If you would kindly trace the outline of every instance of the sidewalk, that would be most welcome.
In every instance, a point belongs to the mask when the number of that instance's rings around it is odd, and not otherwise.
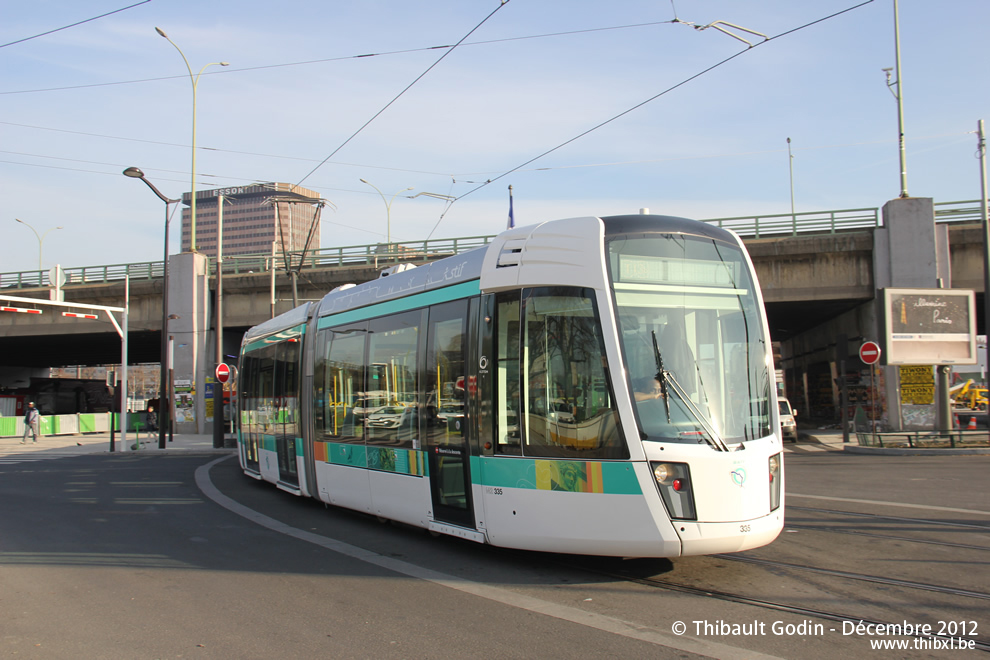
[[[21,437],[0,437],[0,457],[38,453],[64,456],[100,453],[110,453],[110,432],[85,434],[42,436],[36,444],[29,439],[26,444],[21,444]],[[223,454],[236,452],[235,447],[213,448],[213,434],[175,434],[171,443],[166,436],[166,446],[164,450],[159,449],[159,439],[157,434],[140,433],[138,439],[135,433],[129,432],[127,436],[127,447],[122,446],[120,433],[115,433],[115,452],[135,453],[144,452],[190,451]],[[140,441],[139,449],[133,450],[136,438]],[[227,434],[227,445],[231,444],[233,436]]]
[[[841,450],[844,445],[843,440],[843,435],[841,429],[799,429],[799,437],[798,444],[805,443],[816,443],[821,444],[833,449]],[[856,444],[855,434],[850,434],[850,442],[845,444]]]
[[[821,446],[826,450],[857,454],[890,455],[912,455],[916,456],[927,455],[990,455],[990,447],[944,448],[909,448],[860,446],[855,433],[850,433],[849,442],[844,444],[841,429],[799,429],[799,439],[797,445],[813,443]],[[795,447],[793,443],[786,443],[786,446]]]

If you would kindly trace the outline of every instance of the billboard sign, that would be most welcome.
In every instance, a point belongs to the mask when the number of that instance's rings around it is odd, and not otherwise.
[[[883,290],[883,298],[886,333],[886,365],[934,365],[973,364],[977,362],[976,333],[975,294],[973,290],[957,289],[900,289],[888,288]]]

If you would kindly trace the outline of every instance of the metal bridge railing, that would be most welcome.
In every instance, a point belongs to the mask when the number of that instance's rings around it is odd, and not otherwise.
[[[397,263],[436,258],[456,254],[486,245],[494,236],[469,237],[330,248],[308,251],[301,266],[299,252],[288,254],[288,261],[292,268],[310,269],[355,266],[385,267]],[[122,281],[129,275],[132,281],[159,279],[163,276],[163,261],[63,268],[67,286],[74,284],[92,284]],[[223,270],[225,274],[241,274],[267,272],[272,269],[283,270],[286,262],[286,254],[262,254],[225,256]],[[0,273],[0,289],[44,288],[49,286],[47,270]],[[210,259],[210,273],[215,273],[215,260]]]
[[[759,238],[773,236],[795,236],[803,234],[828,234],[846,231],[870,229],[882,226],[882,214],[880,208],[863,208],[786,214],[779,214],[708,219],[703,221],[734,231],[743,237]],[[960,222],[981,223],[980,200],[963,201],[934,203],[936,223]]]
[[[980,204],[980,200],[967,200],[969,201],[951,202],[934,202],[936,223],[942,222],[945,223],[951,222],[982,223],[982,212]]]
[[[157,279],[163,277],[163,262],[143,262],[127,264],[119,264],[62,268],[66,278],[66,285],[92,283],[102,283],[112,281],[123,281],[128,274],[132,280],[138,280]],[[47,270],[0,273],[0,289],[36,288],[49,286]]]
[[[223,270],[225,274],[235,274],[268,271],[273,263],[276,270],[284,270],[287,262],[291,268],[309,269],[370,266],[383,267],[397,263],[427,259],[433,259],[455,254],[484,246],[493,239],[494,235],[458,238],[329,248],[308,251],[300,265],[300,252],[248,255],[224,256]],[[215,261],[211,260],[210,265],[211,273],[215,272]]]
[[[742,237],[760,238],[775,235],[785,235],[794,236],[811,233],[833,233],[850,230],[871,229],[880,226],[880,214],[877,208],[854,209],[754,216],[746,216],[710,219],[704,222],[734,231]]]
[[[299,264],[299,253],[290,253],[290,266],[304,269],[358,266],[384,267],[398,263],[450,255],[487,245],[495,236],[488,235],[471,237],[327,248],[307,252],[304,263]],[[704,221],[736,232],[744,238],[778,237],[866,230],[882,226],[882,214],[879,208],[862,208],[787,214],[776,214],[708,219]],[[162,278],[163,262],[123,264],[64,268],[66,285],[120,281],[128,274],[133,281]],[[224,273],[235,274],[285,269],[284,255],[267,254],[224,256]],[[981,222],[980,200],[934,203],[936,223]],[[48,286],[47,271],[0,272],[0,289],[42,288]],[[215,271],[215,261],[210,261],[211,272]]]

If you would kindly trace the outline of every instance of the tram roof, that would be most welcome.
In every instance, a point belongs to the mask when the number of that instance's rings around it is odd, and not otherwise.
[[[309,315],[309,310],[312,305],[311,301],[306,303],[274,317],[271,319],[251,328],[245,333],[243,341],[246,341],[265,336],[291,328],[307,322]]]
[[[628,214],[602,217],[605,227],[606,236],[613,234],[643,233],[658,232],[657,224],[662,222],[663,228],[659,230],[665,233],[677,233],[720,240],[735,243],[735,239],[732,233],[715,225],[700,221],[681,217],[649,214]]]
[[[245,335],[245,341],[273,334],[307,322],[312,312],[323,317],[414,294],[438,289],[477,279],[481,276],[485,255],[492,245],[485,246],[400,272],[381,276],[377,279],[327,293],[319,303],[307,303],[275,317],[250,329]],[[732,233],[710,224],[681,217],[649,214],[629,214],[600,217],[604,225],[606,237],[614,234],[661,233],[675,233],[735,242]]]
[[[320,302],[316,315],[321,317],[415,294],[452,286],[480,278],[484,257],[489,246],[485,246],[400,272],[381,276],[376,279],[348,288],[329,292]]]

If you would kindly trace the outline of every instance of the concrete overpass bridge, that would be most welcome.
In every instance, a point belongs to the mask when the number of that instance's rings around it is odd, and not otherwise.
[[[874,303],[878,289],[887,286],[936,287],[940,277],[945,286],[977,290],[979,334],[987,333],[983,326],[983,234],[978,201],[938,203],[919,198],[889,202],[884,208],[850,209],[807,213],[708,219],[743,236],[757,271],[766,304],[772,339],[781,344],[778,364],[786,373],[789,391],[809,391],[808,376],[812,365],[829,365],[834,372],[836,337],[843,334],[851,340],[877,339]],[[485,245],[491,236],[392,244],[330,248],[309,253],[301,265],[296,254],[289,274],[282,255],[259,255],[223,259],[223,302],[224,354],[235,355],[242,335],[250,327],[292,308],[295,279],[298,302],[318,299],[337,285],[376,279],[382,269],[401,263],[419,264]],[[57,315],[0,314],[0,384],[16,368],[114,364],[120,360],[120,340],[108,322],[67,319]],[[163,262],[66,268],[65,301],[121,307],[129,293],[129,354],[131,363],[158,363],[161,349]],[[169,321],[169,333],[181,347],[200,344],[199,350],[213,362],[211,331],[215,264],[201,255],[182,254],[170,257],[170,313],[179,318]],[[0,294],[48,299],[47,273],[39,271],[0,273]],[[901,202],[920,202],[920,218],[907,223],[886,207]],[[805,394],[804,408],[814,411],[814,402]],[[914,242],[933,249],[915,254]]]

